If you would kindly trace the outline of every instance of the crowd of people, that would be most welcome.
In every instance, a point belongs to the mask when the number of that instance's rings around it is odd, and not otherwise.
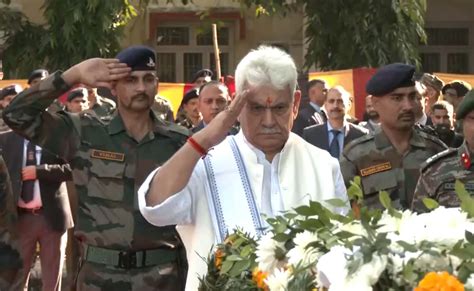
[[[418,75],[412,65],[396,63],[380,67],[367,83],[366,111],[362,122],[350,115],[354,97],[340,84],[330,88],[324,80],[311,80],[300,90],[295,62],[287,53],[275,47],[263,46],[251,51],[241,59],[236,69],[234,94],[207,69],[196,72],[193,88],[184,94],[176,119],[168,101],[159,95],[155,52],[146,46],[133,46],[123,50],[113,59],[92,58],[51,75],[45,70],[35,70],[28,80],[28,89],[13,84],[0,90],[0,105],[3,117],[0,138],[0,290],[22,290],[27,287],[30,270],[36,254],[40,256],[43,290],[172,290],[198,290],[200,279],[207,271],[206,260],[214,244],[224,241],[227,233],[237,227],[256,236],[262,235],[269,224],[263,219],[317,200],[337,214],[345,215],[354,205],[347,195],[347,189],[359,178],[364,207],[381,208],[378,192],[388,191],[395,208],[427,211],[423,199],[430,198],[447,207],[460,206],[454,183],[460,179],[469,193],[474,194],[474,179],[471,156],[474,152],[474,92],[466,82],[456,81],[445,84],[437,76],[425,73]],[[71,286],[62,286],[61,278],[67,243],[70,247],[65,258]],[[114,100],[100,96],[97,91],[99,87],[109,89]],[[340,199],[344,205],[337,208],[327,200]],[[302,95],[308,95],[309,102],[304,104]],[[64,104],[57,99],[66,94]]]

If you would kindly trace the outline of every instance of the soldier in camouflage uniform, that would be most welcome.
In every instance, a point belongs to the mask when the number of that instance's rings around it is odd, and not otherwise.
[[[95,112],[99,117],[103,116],[107,116],[111,114],[115,111],[116,107],[116,103],[114,101],[107,98],[101,96],[97,94],[97,88],[88,88],[87,91],[89,103],[89,109]]]
[[[23,90],[23,89],[20,85],[16,84],[12,84],[0,90],[0,114],[2,114],[3,110],[8,106],[15,96]],[[0,132],[7,131],[11,129],[4,123],[3,119],[1,120],[0,121]]]
[[[152,105],[152,109],[158,117],[169,122],[174,122],[173,110],[169,101],[163,97],[156,95],[154,104]]]
[[[471,90],[460,104],[457,111],[457,116],[459,120],[463,120],[463,131],[465,138],[464,143],[458,148],[446,150],[428,159],[422,167],[422,172],[415,191],[415,196],[412,207],[415,211],[422,212],[427,210],[422,199],[428,197],[437,200],[439,204],[448,207],[460,207],[460,201],[455,191],[455,184],[456,180],[460,180],[464,184],[467,191],[474,196],[474,160],[472,157],[474,153],[474,90]]]
[[[200,113],[198,109],[198,100],[199,94],[198,89],[195,88],[190,90],[184,95],[181,103],[180,110],[178,110],[178,116],[176,119],[177,124],[186,128],[191,129],[198,125],[202,118]]]
[[[11,186],[7,167],[1,155],[0,156],[0,290],[23,290],[22,260],[19,252],[20,248],[19,244],[18,235],[15,231],[14,226],[18,218],[17,216],[16,199],[14,198]]]
[[[340,160],[341,170],[347,187],[356,175],[361,177],[361,185],[364,196],[364,204],[370,207],[380,208],[379,191],[387,191],[397,208],[406,209],[410,207],[416,183],[418,179],[420,166],[426,159],[447,148],[445,144],[438,139],[421,131],[414,130],[415,117],[414,112],[416,92],[412,78],[414,71],[414,67],[403,64],[391,64],[379,69],[367,84],[367,92],[373,96],[372,100],[374,108],[380,115],[381,126],[373,133],[355,140],[346,146]]]
[[[72,67],[65,72],[57,72],[18,96],[4,113],[4,120],[17,132],[68,161],[72,168],[78,202],[77,215],[75,222],[75,235],[82,244],[82,265],[79,269],[76,286],[78,290],[183,290],[187,267],[183,246],[174,226],[156,227],[148,223],[139,212],[136,191],[151,171],[162,164],[185,143],[188,133],[180,127],[167,123],[156,117],[150,109],[156,93],[157,83],[154,51],[144,46],[137,46],[126,49],[117,55],[117,59],[90,59]],[[62,112],[55,114],[44,111],[53,100],[69,90],[71,86],[79,83],[94,87],[102,86],[111,88],[118,101],[118,110],[114,115],[100,118],[87,111],[76,114]]]

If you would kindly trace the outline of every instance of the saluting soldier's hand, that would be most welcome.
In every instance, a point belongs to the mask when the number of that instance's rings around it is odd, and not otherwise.
[[[22,179],[23,181],[32,180],[36,180],[37,178],[36,170],[36,166],[27,166],[22,169]]]
[[[232,127],[236,122],[239,115],[247,102],[248,96],[250,94],[250,90],[245,90],[240,94],[238,94],[227,108],[221,112],[205,127],[200,131],[193,135],[193,138],[202,146],[207,149],[208,149],[218,144],[224,140]]]
[[[66,83],[72,86],[73,85],[81,83],[91,87],[105,87],[110,88],[112,82],[127,76],[131,70],[125,63],[120,63],[118,59],[113,59],[91,58],[93,59],[88,59],[80,63],[73,66],[63,73],[62,77]]]

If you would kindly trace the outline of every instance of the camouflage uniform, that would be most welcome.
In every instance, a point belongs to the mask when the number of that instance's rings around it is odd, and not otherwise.
[[[22,262],[19,251],[19,246],[18,235],[15,231],[14,226],[17,220],[17,209],[16,200],[13,195],[12,191],[7,167],[2,157],[0,155],[0,290],[23,290],[22,281],[23,283],[22,267]]]
[[[340,164],[342,172],[347,188],[356,175],[361,177],[361,184],[364,196],[364,203],[370,207],[380,208],[382,207],[379,201],[379,191],[387,191],[390,195],[396,207],[405,209],[410,207],[416,183],[418,179],[420,166],[427,159],[445,149],[446,145],[436,138],[421,131],[413,130],[412,136],[410,140],[410,150],[402,156],[398,152],[392,145],[380,127],[375,132],[355,140],[348,144],[341,155]]]
[[[151,132],[138,142],[128,135],[118,112],[110,116],[100,118],[88,111],[77,114],[62,112],[55,114],[44,111],[55,99],[69,89],[57,72],[44,80],[38,85],[19,94],[4,113],[4,119],[12,128],[36,143],[68,161],[73,169],[73,177],[78,201],[77,216],[75,222],[75,234],[83,246],[82,254],[83,260],[78,275],[77,290],[183,290],[187,269],[184,248],[174,226],[156,227],[148,223],[140,214],[136,192],[149,173],[168,159],[185,143],[187,132],[180,127],[166,123],[150,113],[154,126]]]
[[[89,109],[95,112],[99,117],[111,115],[115,110],[116,106],[115,102],[107,98],[97,95],[95,104],[90,108]]]
[[[474,162],[471,158],[471,165],[467,170],[464,164],[462,154],[470,156],[466,142],[461,147],[444,151],[428,159],[422,167],[420,178],[416,187],[415,194],[412,206],[414,210],[422,212],[427,210],[422,201],[426,197],[434,199],[441,205],[448,207],[459,207],[460,203],[459,199],[455,191],[454,187],[456,180],[460,180],[464,184],[467,191],[474,196]]]
[[[170,102],[164,98],[158,95],[156,95],[154,104],[153,104],[151,109],[155,112],[156,115],[162,119],[170,122],[174,122],[174,120],[172,108]]]
[[[7,131],[11,129],[5,124],[5,123],[3,119],[0,119],[0,132]],[[0,109],[0,117],[3,112],[3,109]]]
[[[194,126],[191,120],[185,115],[184,110],[182,113],[178,113],[178,117],[176,120],[176,124],[177,124],[188,129],[190,129],[194,128]]]

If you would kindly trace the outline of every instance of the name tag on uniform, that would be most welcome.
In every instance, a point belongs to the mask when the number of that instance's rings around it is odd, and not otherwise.
[[[360,170],[360,173],[362,177],[368,176],[374,174],[392,169],[391,163],[390,162],[386,162],[384,163],[383,163],[368,167]]]
[[[94,148],[91,153],[91,157],[94,158],[106,160],[110,160],[114,161],[123,162],[124,160],[125,155],[122,153],[108,152],[110,151],[95,150]]]

